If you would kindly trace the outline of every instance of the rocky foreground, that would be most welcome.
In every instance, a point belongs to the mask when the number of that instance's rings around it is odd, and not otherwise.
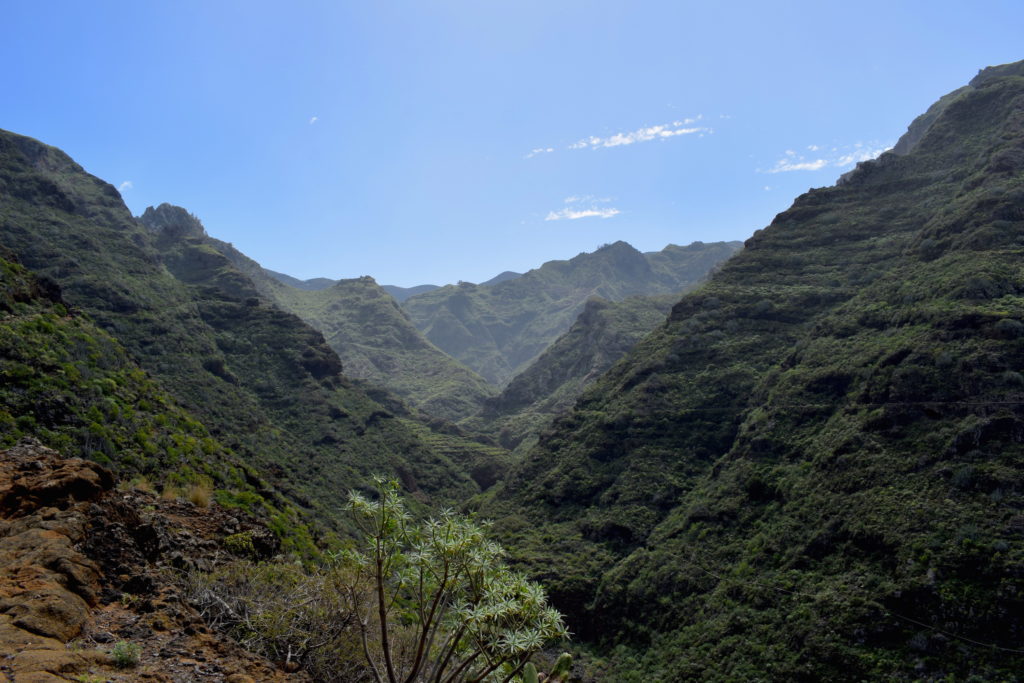
[[[242,532],[253,541],[247,552],[269,557],[277,550],[272,534],[251,519],[213,504],[205,508],[180,500],[167,500],[137,489],[117,490],[114,475],[98,464],[61,455],[28,438],[7,451],[0,451],[0,680],[27,683],[59,681],[224,681],[230,683],[309,680],[303,673],[287,673],[289,662],[276,664],[257,657],[207,627],[201,615],[183,600],[176,581],[186,570],[208,570],[232,558],[223,539]]]

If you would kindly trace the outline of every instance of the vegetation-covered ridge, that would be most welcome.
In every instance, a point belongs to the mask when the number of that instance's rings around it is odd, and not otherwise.
[[[221,482],[232,475],[224,447],[209,435],[207,429],[175,404],[127,355],[119,343],[82,314],[68,307],[55,283],[36,278],[8,255],[0,260],[0,419],[0,448],[9,448],[25,435],[41,438],[45,444],[77,457],[87,457],[130,474],[175,478],[202,473]]]
[[[859,167],[838,186],[810,191],[756,235],[701,288],[676,304],[667,322],[587,390],[572,412],[558,420],[487,507],[520,560],[547,584],[572,628],[599,647],[614,680],[939,680],[1017,680],[1024,658],[1024,271],[1024,62],[984,71],[912,130],[916,140]]]
[[[741,247],[739,242],[705,244],[698,241],[686,247],[670,245],[660,252],[642,253],[621,241],[564,261],[551,261],[520,276],[490,284],[461,283],[447,286],[409,298],[403,305],[415,325],[432,343],[494,384],[503,385],[520,372],[571,326],[589,298],[595,296],[614,301],[637,295],[680,294],[703,280],[714,267]]]
[[[273,306],[296,315],[322,334],[341,360],[346,376],[370,381],[389,390],[413,407],[430,415],[457,421],[478,411],[484,399],[496,393],[483,379],[435,347],[414,327],[394,299],[370,277],[334,281],[322,288],[299,287],[287,284],[229,244],[208,236],[199,221],[182,208],[164,204],[156,208],[151,207],[138,219],[169,243],[190,242],[219,252],[249,279],[259,294]],[[201,249],[189,249],[188,257],[198,262],[204,258]]]
[[[678,299],[677,294],[643,297],[631,297],[619,302],[612,302],[595,297],[587,300],[583,310],[570,329],[553,343],[525,370],[513,378],[498,396],[487,400],[480,415],[464,424],[482,433],[494,434],[502,445],[521,451],[533,444],[536,435],[555,417],[570,409],[584,389],[627,353],[634,345],[663,322],[672,306]]]
[[[321,335],[293,315],[263,304],[251,280],[202,238],[199,224],[183,224],[181,231],[154,231],[136,222],[112,186],[91,176],[60,151],[23,136],[0,131],[0,239],[25,266],[58,283],[68,304],[82,311],[123,347],[128,356],[185,410],[206,426],[210,434],[285,496],[328,527],[342,524],[337,492],[367,479],[372,473],[394,473],[418,496],[455,501],[480,489],[461,467],[427,445],[389,410],[341,373],[341,363]],[[118,449],[110,458],[115,461],[126,452]]]
[[[56,283],[36,278],[7,253],[0,260],[0,449],[9,448],[25,437],[33,437],[74,457],[89,458],[143,485],[160,487],[166,496],[185,495],[213,496],[227,507],[243,508],[273,522],[287,549],[315,554],[309,533],[291,502],[269,486],[257,470],[243,462],[199,421],[185,410],[126,354],[122,346],[81,312],[66,304]]]

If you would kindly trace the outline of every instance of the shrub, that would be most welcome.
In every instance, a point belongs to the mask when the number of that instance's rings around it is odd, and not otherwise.
[[[223,542],[226,549],[234,555],[242,557],[254,557],[256,553],[253,539],[253,535],[251,531],[246,531],[226,536]]]
[[[338,553],[324,566],[307,569],[296,563],[236,561],[208,574],[194,573],[186,576],[184,593],[211,626],[230,632],[244,647],[282,663],[299,665],[317,681],[375,681],[402,682],[518,680],[531,656],[552,639],[568,637],[561,615],[549,605],[543,588],[511,570],[502,562],[503,550],[485,537],[483,525],[449,511],[422,523],[414,523],[399,497],[397,482],[378,480],[377,500],[350,493],[349,506],[363,532],[362,549]],[[226,548],[244,552],[253,537],[245,532],[224,538]]]
[[[282,663],[299,665],[317,681],[353,682],[366,680],[369,673],[362,661],[358,631],[350,605],[352,580],[341,566],[322,567],[308,570],[295,563],[273,562],[258,564],[240,560],[224,566],[209,574],[195,573],[187,575],[184,588],[187,598],[201,613],[210,626],[229,633],[247,649]]]
[[[166,484],[160,494],[160,498],[164,500],[171,501],[179,499],[183,494],[182,490],[177,487]]]
[[[202,483],[194,483],[189,486],[187,490],[187,494],[188,500],[198,507],[205,508],[209,506],[213,495],[213,487],[204,482]]]
[[[439,680],[480,681],[494,674],[507,681],[522,671],[532,655],[553,639],[569,637],[560,613],[548,605],[543,587],[510,570],[502,560],[504,550],[485,537],[482,525],[449,511],[420,524],[413,523],[398,494],[398,482],[376,479],[378,498],[372,501],[353,491],[348,504],[365,536],[363,552],[349,552],[344,556],[356,575],[352,594],[366,658],[376,680],[390,683]]]
[[[119,641],[113,647],[109,653],[115,665],[120,668],[129,668],[134,667],[139,663],[142,652],[141,644],[124,641]]]

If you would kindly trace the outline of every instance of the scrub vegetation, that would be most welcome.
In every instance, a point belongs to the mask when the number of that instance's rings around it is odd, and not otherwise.
[[[861,164],[834,186],[809,191],[743,245],[692,245],[644,255],[621,242],[496,283],[441,287],[397,303],[368,278],[293,291],[205,230],[187,211],[164,205],[135,220],[111,186],[87,174],[61,151],[9,132],[0,138],[0,446],[30,435],[66,453],[99,461],[141,486],[253,513],[282,538],[284,556],[261,564],[242,559],[193,577],[192,593],[210,618],[249,647],[325,680],[537,680],[539,668],[556,680],[1018,680],[1024,659],[1024,62],[984,70],[969,85],[941,98],[888,154]],[[222,545],[240,558],[253,557],[252,538],[239,531]],[[572,630],[572,667],[548,646]]]
[[[642,680],[821,680],[977,678],[1013,680],[1021,668],[1024,497],[1024,384],[1019,380],[1024,349],[1024,65],[987,71],[943,105],[913,147],[861,165],[837,186],[808,192],[760,232],[705,285],[676,304],[666,322],[588,389],[570,413],[558,419],[484,507],[518,560],[547,585],[554,601],[604,658],[611,653],[611,680],[638,670]]]

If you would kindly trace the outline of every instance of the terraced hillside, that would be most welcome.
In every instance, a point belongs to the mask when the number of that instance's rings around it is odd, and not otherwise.
[[[704,285],[675,305],[667,322],[587,390],[580,402],[545,435],[487,508],[522,562],[552,587],[556,604],[571,613],[573,629],[608,656],[611,680],[1015,680],[1024,664],[1024,300],[1024,62],[984,70],[969,86],[940,101],[896,149],[860,166],[839,185],[803,194]]]

